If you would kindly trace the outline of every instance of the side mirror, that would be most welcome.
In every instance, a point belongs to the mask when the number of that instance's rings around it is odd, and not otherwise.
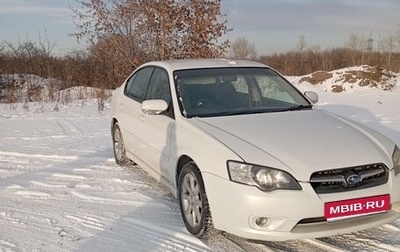
[[[160,114],[164,112],[168,109],[168,105],[166,101],[160,99],[157,99],[153,100],[146,100],[142,102],[141,107],[142,111],[146,114],[151,115],[156,115]]]
[[[318,94],[312,91],[307,91],[303,94],[314,104],[316,104],[317,103],[319,99]]]

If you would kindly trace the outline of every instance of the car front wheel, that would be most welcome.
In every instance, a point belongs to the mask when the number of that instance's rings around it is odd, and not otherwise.
[[[179,175],[178,184],[178,198],[182,217],[188,231],[193,235],[199,238],[207,236],[212,228],[211,214],[209,208],[208,200],[206,194],[202,177],[197,167],[192,161],[183,166],[182,170]]]
[[[115,123],[113,127],[113,147],[115,160],[118,165],[123,165],[127,163],[128,163],[128,159],[126,156],[126,152],[124,143],[120,128],[119,127],[118,123]]]

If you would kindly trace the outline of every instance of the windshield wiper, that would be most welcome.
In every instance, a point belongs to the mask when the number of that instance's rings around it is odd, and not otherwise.
[[[283,111],[294,111],[298,110],[309,109],[313,107],[312,105],[294,105],[296,106],[292,106],[284,109]]]
[[[263,107],[263,108],[254,109],[238,110],[228,111],[220,113],[220,115],[226,116],[227,115],[239,115],[254,114],[265,113],[276,112],[276,108],[267,108]]]
[[[312,108],[312,105],[296,105],[286,108],[262,108],[246,110],[239,110],[227,111],[214,114],[211,116],[222,116],[241,115],[249,114],[268,113],[279,112],[292,111]]]
[[[312,108],[312,105],[297,105],[293,106],[284,108],[266,108],[250,109],[242,110],[244,109],[227,111],[208,113],[203,113],[197,114],[199,113],[193,114],[188,114],[186,115],[190,118],[195,117],[214,117],[223,116],[244,115],[249,114],[268,113],[279,112],[292,111]]]

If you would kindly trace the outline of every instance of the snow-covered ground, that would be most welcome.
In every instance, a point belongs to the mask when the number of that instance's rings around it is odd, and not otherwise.
[[[72,102],[66,105],[51,103],[0,104],[0,251],[400,251],[400,219],[377,228],[355,233],[318,239],[297,240],[284,242],[251,242],[223,234],[216,234],[205,240],[198,240],[187,232],[182,221],[177,202],[170,193],[139,168],[134,166],[120,167],[114,163],[110,136],[109,103],[105,103],[105,111],[99,112],[95,101],[80,101]],[[381,132],[400,144],[400,87],[389,92],[367,87],[340,93],[331,93],[324,84],[315,86],[304,84],[296,85],[300,90],[315,90],[320,96],[319,109],[326,109],[363,123]],[[290,78],[296,84],[296,78]]]

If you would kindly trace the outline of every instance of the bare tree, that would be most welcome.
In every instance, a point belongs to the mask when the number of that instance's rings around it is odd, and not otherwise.
[[[9,50],[11,55],[16,59],[12,67],[16,70],[20,71],[20,73],[37,73],[38,75],[36,60],[39,54],[39,49],[34,41],[27,37],[25,41],[20,40],[17,46],[9,42],[5,42],[5,43]]]
[[[206,57],[214,57],[222,55],[228,47],[228,41],[219,43],[218,39],[228,32],[226,16],[221,13],[221,0],[208,1],[202,0],[184,0],[180,1],[168,0],[163,1],[153,0],[144,1],[140,0],[76,0],[83,8],[74,10],[77,27],[81,30],[75,34],[78,40],[85,39],[93,45],[100,42],[108,44],[102,48],[107,53],[119,54],[134,68],[145,61],[181,58]]]
[[[243,37],[239,37],[232,43],[230,51],[230,57],[234,59],[255,59],[257,55],[257,52],[254,44],[250,42],[246,39]]]
[[[297,50],[300,52],[302,52],[306,50],[307,46],[306,40],[304,35],[300,35],[296,44]]]
[[[3,66],[5,59],[5,47],[4,42],[2,43],[0,43],[0,81],[2,77],[1,74],[3,70],[2,68],[5,66]]]
[[[387,61],[387,67],[388,69],[392,69],[392,60],[393,50],[395,49],[396,45],[396,38],[393,36],[387,36],[389,37],[384,37],[381,42],[382,49],[384,54],[381,61],[383,64],[383,62],[386,57]]]
[[[397,46],[400,47],[400,24],[396,25],[398,26],[398,31],[396,33],[397,42]]]
[[[8,49],[8,53],[10,57],[14,59],[12,66],[7,67],[15,70],[12,72],[27,73],[36,74],[42,76],[51,76],[54,58],[52,56],[52,51],[56,43],[52,41],[45,35],[44,40],[39,32],[39,38],[38,42],[26,36],[25,40],[21,40],[15,45],[9,42],[4,42],[3,46]]]
[[[398,27],[398,31],[396,33],[397,42],[397,46],[400,50],[400,24],[398,24],[397,27]],[[400,72],[400,65],[398,68],[398,72]]]
[[[56,44],[56,41],[54,40],[49,39],[47,34],[47,30],[44,31],[44,35],[43,37],[39,31],[39,35],[38,33],[39,41],[39,46],[41,53],[42,51],[43,56],[50,58],[52,54],[54,48]]]
[[[304,35],[300,35],[296,44],[297,49],[299,54],[300,54],[299,60],[300,62],[300,66],[298,70],[298,74],[303,75],[301,74],[305,74],[305,63],[307,60],[307,52],[306,54],[307,45],[306,40]]]
[[[40,32],[38,35],[39,39],[38,42],[38,46],[40,54],[41,70],[44,73],[48,76],[52,76],[52,69],[51,71],[52,63],[52,53],[54,48],[56,44],[55,40],[51,40],[47,35],[47,31],[45,29],[44,36],[42,36]]]
[[[360,64],[363,64],[363,54],[365,47],[365,41],[366,41],[364,37],[356,33],[352,32],[353,33],[350,33],[348,38],[346,42],[346,48],[348,48],[350,57],[352,62],[352,65],[357,65],[357,60],[359,56],[361,56],[361,60]]]

